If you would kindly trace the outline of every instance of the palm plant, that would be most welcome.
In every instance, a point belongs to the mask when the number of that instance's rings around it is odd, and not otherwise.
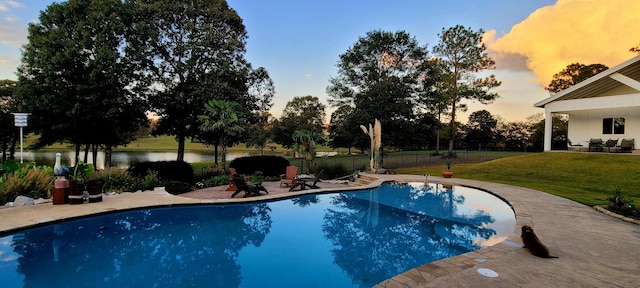
[[[243,114],[241,105],[239,103],[213,99],[205,103],[204,115],[199,115],[198,118],[201,124],[199,128],[204,132],[213,132],[219,135],[222,148],[221,163],[222,161],[222,169],[226,171],[226,157],[227,139],[230,137],[239,135],[245,131]]]
[[[306,165],[304,174],[310,174],[310,168],[315,158],[316,152],[317,141],[322,136],[315,132],[302,129],[304,130],[296,130],[293,135],[293,139],[295,143],[295,150],[299,151],[305,159]]]

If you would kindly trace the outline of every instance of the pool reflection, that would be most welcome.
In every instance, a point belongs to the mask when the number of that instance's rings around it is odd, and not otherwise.
[[[351,278],[352,282],[358,286],[369,287],[380,281],[429,262],[479,249],[484,242],[497,234],[490,226],[495,220],[486,211],[476,210],[473,214],[465,205],[465,195],[454,193],[453,188],[445,188],[440,185],[431,184],[428,188],[416,183],[409,185],[394,185],[397,193],[379,193],[383,187],[366,192],[354,193],[343,193],[332,197],[332,204],[337,208],[329,209],[324,218],[323,230],[326,238],[330,239],[335,247],[332,251],[335,261]],[[404,198],[397,195],[404,194]]]
[[[217,207],[205,210],[200,209],[197,214],[181,213],[180,208],[147,210],[124,213],[113,222],[113,218],[94,218],[90,221],[63,223],[15,234],[12,238],[14,251],[19,255],[17,272],[24,276],[21,287],[83,287],[87,286],[132,287],[182,287],[186,286],[205,287],[238,287],[241,282],[241,269],[236,260],[241,249],[249,244],[259,246],[269,232],[271,222],[268,204],[257,204]],[[174,273],[177,271],[189,271],[189,273]]]

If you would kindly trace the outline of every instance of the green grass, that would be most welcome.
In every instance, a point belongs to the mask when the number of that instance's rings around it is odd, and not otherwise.
[[[623,193],[636,201],[640,200],[640,156],[603,154],[558,153],[537,153],[498,159],[482,163],[453,165],[454,177],[500,183],[530,188],[556,195],[590,206],[607,204],[607,199],[617,185]],[[420,175],[425,174],[440,175],[444,167],[440,166],[431,166],[401,169],[397,169],[397,173],[412,174]]]

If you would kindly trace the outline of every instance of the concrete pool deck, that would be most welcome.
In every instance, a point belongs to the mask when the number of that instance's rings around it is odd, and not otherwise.
[[[516,213],[517,224],[509,238],[500,244],[430,263],[410,270],[380,283],[375,287],[636,287],[640,281],[640,225],[632,224],[599,212],[594,209],[569,200],[531,189],[501,184],[453,178],[449,180],[431,176],[431,182],[470,186],[493,192],[511,203]],[[386,181],[422,182],[424,177],[417,175],[368,175],[378,179],[362,186],[339,186],[318,190],[308,190],[290,193],[283,189],[266,196],[235,199],[201,199],[171,195],[160,189],[152,191],[106,196],[103,202],[74,205],[53,205],[49,203],[30,206],[0,209],[0,233],[59,220],[115,211],[157,206],[223,203],[274,199],[327,190],[347,190],[374,187]],[[521,248],[520,228],[525,223],[533,226],[537,235],[558,259],[544,259],[533,256],[525,249]],[[495,278],[485,277],[477,271],[481,268],[490,269],[499,275]]]

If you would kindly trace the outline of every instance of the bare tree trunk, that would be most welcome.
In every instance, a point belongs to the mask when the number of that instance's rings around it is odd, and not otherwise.
[[[178,161],[184,161],[185,145],[185,135],[184,137],[183,133],[179,133],[177,141],[178,141],[177,162]]]
[[[84,162],[84,163],[88,163],[88,155],[90,147],[90,145],[89,144],[85,144]]]
[[[219,166],[218,157],[218,144],[215,144],[214,147],[214,167],[218,167]]]
[[[98,145],[96,144],[92,144],[92,162],[94,167],[94,171],[97,171],[97,161]]]
[[[78,164],[80,161],[79,155],[81,149],[81,145],[78,141],[75,146],[75,154],[74,159],[75,157],[75,164],[74,166]]]
[[[227,141],[226,136],[223,136],[221,141],[222,151],[221,159],[222,171],[227,171],[226,164],[226,159]]]
[[[107,170],[111,167],[112,155],[112,146],[109,144],[107,144],[105,148],[105,170]]]

